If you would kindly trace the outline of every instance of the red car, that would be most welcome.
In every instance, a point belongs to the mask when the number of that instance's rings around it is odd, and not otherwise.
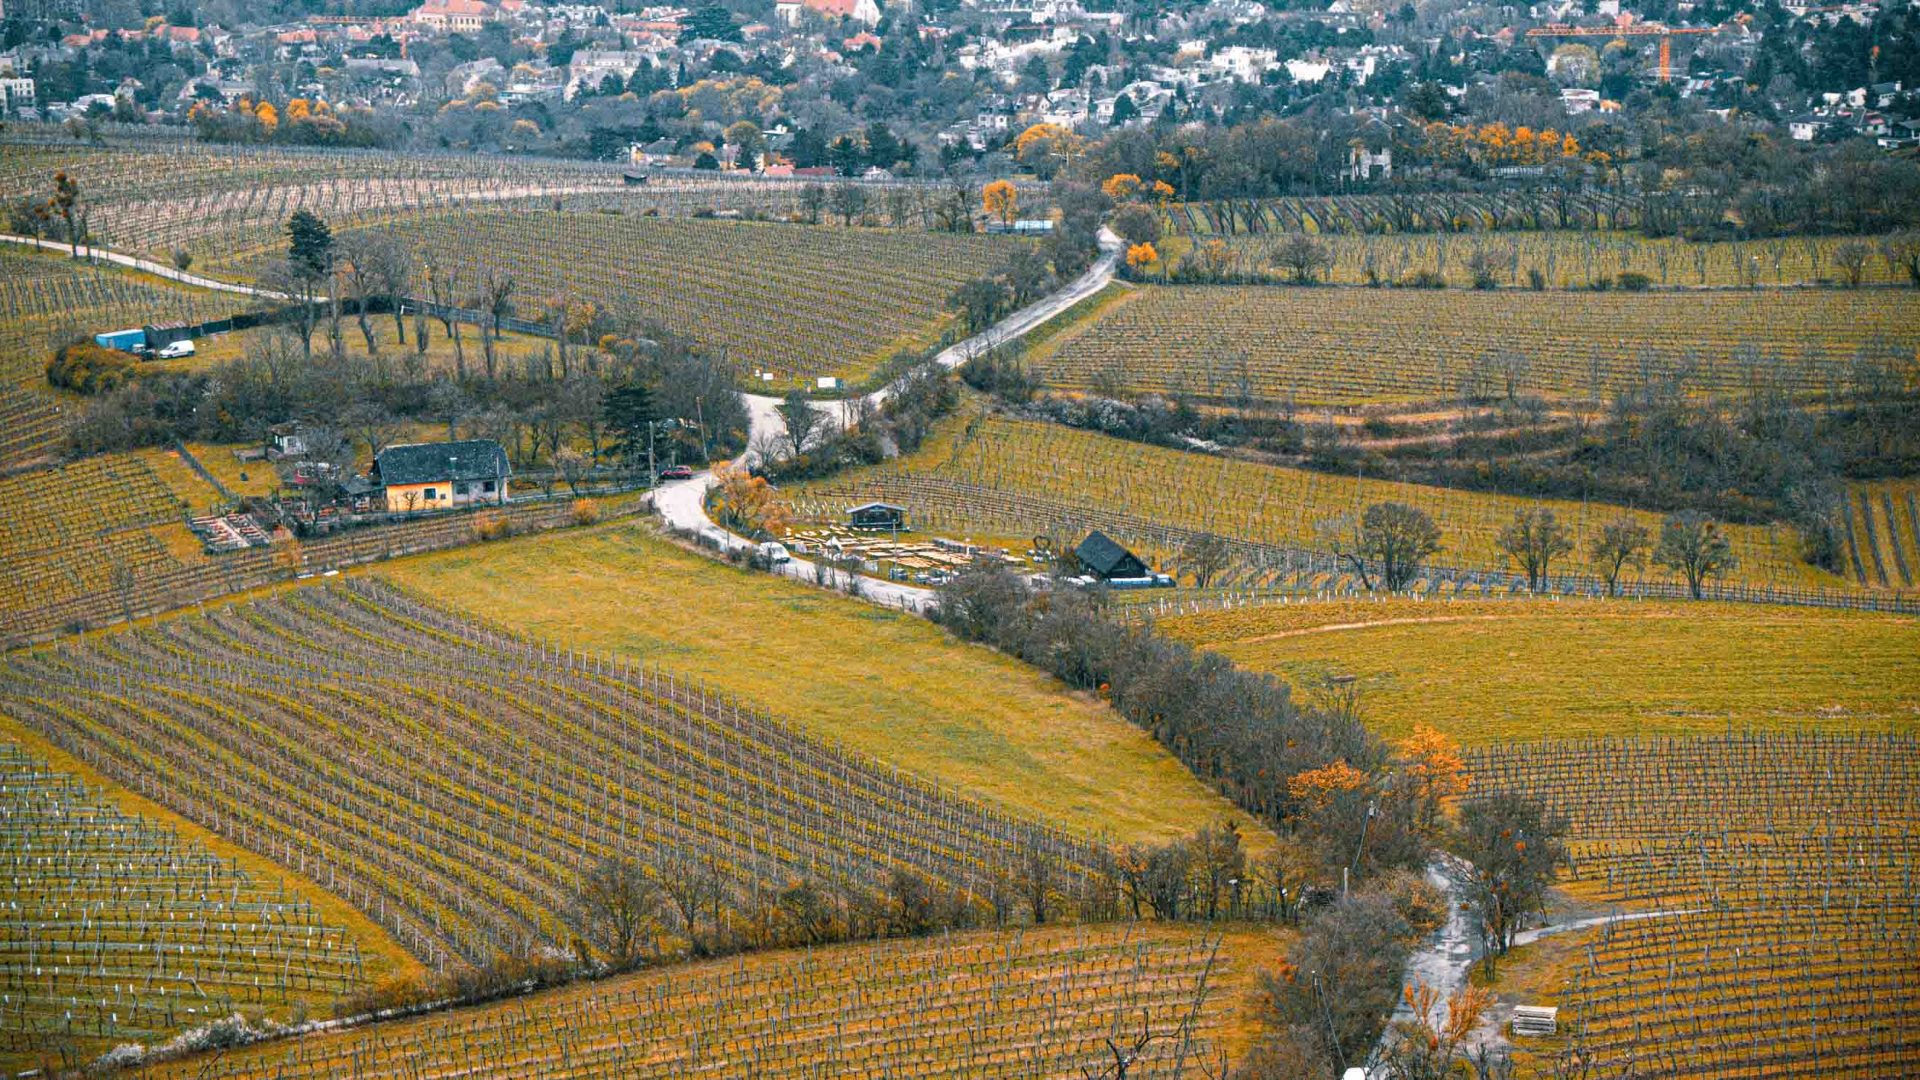
[[[673,465],[660,470],[659,475],[660,480],[678,480],[691,479],[694,473],[691,467],[686,465]]]

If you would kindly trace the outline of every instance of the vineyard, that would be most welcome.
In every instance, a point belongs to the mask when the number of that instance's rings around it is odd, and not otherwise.
[[[748,700],[775,704],[810,736],[836,742],[1025,817],[1117,842],[1165,842],[1225,816],[1236,820],[1250,852],[1271,849],[1273,834],[1196,779],[1145,732],[1096,702],[1063,692],[1056,680],[1005,656],[959,644],[921,618],[717,562],[633,529],[603,529],[490,545],[386,564],[379,575],[421,595],[441,597],[477,617],[590,650],[670,665],[678,672],[724,686]]]
[[[933,344],[948,320],[947,299],[961,283],[998,269],[1019,242],[1007,238],[814,227],[541,210],[485,211],[399,217],[377,226],[473,288],[488,267],[512,273],[521,305],[537,309],[559,295],[583,300],[659,323],[725,354],[747,371],[770,371],[781,384],[831,373],[855,380],[899,350]]]
[[[1908,480],[1855,485],[1848,493],[1844,529],[1846,554],[1844,568],[1848,576],[1864,585],[1908,589],[1920,584],[1920,484]]]
[[[1878,350],[1898,358],[1910,378],[1920,339],[1920,290],[1537,294],[1529,292],[1315,289],[1275,287],[1172,286],[1148,288],[1062,339],[1038,361],[1038,372],[1055,386],[1188,395],[1204,401],[1351,404],[1450,398],[1473,385],[1475,362],[1503,355],[1523,359],[1517,392],[1594,398],[1683,372],[1694,391],[1732,391],[1765,374],[1791,390],[1812,393],[1844,386],[1856,354]],[[1482,392],[1504,391],[1492,382]]]
[[[1864,243],[1864,260],[1858,266],[1861,285],[1904,286],[1911,283],[1891,238],[1809,237],[1740,242],[1642,238],[1631,234],[1586,231],[1457,235],[1443,233],[1406,236],[1340,235],[1321,238],[1331,261],[1322,278],[1336,284],[1363,285],[1404,282],[1423,274],[1436,275],[1452,288],[1473,288],[1476,262],[1487,270],[1500,288],[1530,288],[1536,273],[1543,289],[1584,289],[1602,281],[1612,284],[1628,273],[1642,275],[1651,288],[1724,289],[1851,283],[1843,246]],[[1283,236],[1257,235],[1226,239],[1226,271],[1282,281],[1292,276],[1282,257]],[[1174,263],[1198,255],[1197,266],[1206,267],[1213,237],[1173,237],[1160,244],[1161,254]]]
[[[974,529],[994,535],[1030,535],[1066,523],[1103,525],[1107,514],[1124,522],[1214,534],[1251,545],[1281,546],[1295,552],[1315,546],[1317,521],[1360,511],[1373,502],[1397,500],[1426,509],[1443,531],[1442,550],[1431,562],[1463,570],[1499,572],[1511,567],[1494,545],[1495,535],[1517,510],[1545,504],[1572,530],[1581,553],[1598,527],[1625,513],[1658,532],[1659,516],[1610,506],[1537,500],[1319,473],[1149,446],[1042,422],[956,418],[928,440],[919,453],[878,468],[798,490],[797,502],[806,515],[838,521],[851,499],[881,498],[909,507],[921,529]],[[1739,561],[1735,582],[1788,586],[1840,584],[1797,559],[1790,535],[1757,525],[1727,528]],[[1232,579],[1249,585],[1277,583],[1274,575],[1299,573],[1297,561],[1262,565],[1254,548]],[[1162,553],[1171,558],[1185,536],[1162,535]],[[1570,556],[1561,573],[1588,573],[1578,554]],[[1666,571],[1651,569],[1645,577],[1667,582]]]
[[[1113,1064],[1106,1038],[1130,1047],[1145,1027],[1152,1036],[1128,1076],[1180,1079],[1217,1060],[1245,988],[1237,985],[1247,974],[1232,941],[1178,928],[1131,927],[974,934],[777,954],[652,972],[490,1007],[254,1048],[155,1068],[141,1075],[216,1080],[353,1077],[357,1080],[432,1080],[436,1078],[692,1077],[1029,1078],[1079,1077]]]
[[[105,797],[9,742],[0,742],[0,871],[8,886],[0,912],[0,1063],[79,1047],[88,1058],[119,1041],[157,1039],[248,1008],[284,1014],[299,1003],[323,1005],[363,984],[368,974],[355,941],[282,883],[265,881],[156,822],[124,813]]]
[[[729,896],[804,879],[862,890],[897,870],[917,873],[984,907],[995,901],[1015,860],[1040,851],[1056,868],[1063,898],[1073,897],[1096,863],[1094,847],[909,778],[687,680],[599,655],[584,656],[472,624],[380,584],[357,581],[335,589],[310,588],[127,632],[10,656],[0,708],[116,782],[342,895],[427,963],[474,962],[573,942],[568,915],[573,881],[607,853],[654,846],[725,882]]]
[[[1676,913],[1605,927],[1588,948],[1560,999],[1568,1042],[1594,1063],[1593,1078],[1659,1075],[1739,1078],[1767,1076],[1876,1077],[1903,1075],[1920,1053],[1920,817],[1920,746],[1911,735],[1749,735],[1686,739],[1620,739],[1540,743],[1481,751],[1468,762],[1477,792],[1520,792],[1539,799],[1571,822],[1573,889],[1597,899]]]
[[[56,448],[68,421],[79,409],[76,398],[55,395],[46,384],[45,366],[57,346],[74,338],[154,323],[201,321],[233,314],[237,300],[76,261],[62,255],[0,245],[0,468],[16,466],[44,456]]]
[[[1273,673],[1298,686],[1316,686],[1332,676],[1356,676],[1363,720],[1385,734],[1402,737],[1416,721],[1437,727],[1470,746],[1546,738],[1639,734],[1711,734],[1733,729],[1800,731],[1911,730],[1920,725],[1920,621],[1876,614],[1753,605],[1677,604],[1648,601],[1423,601],[1395,599],[1260,604],[1157,619],[1161,632],[1224,656],[1242,668]]]

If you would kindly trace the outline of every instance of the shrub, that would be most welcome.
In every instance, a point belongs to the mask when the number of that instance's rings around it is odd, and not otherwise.
[[[53,386],[89,395],[112,391],[132,380],[137,372],[137,363],[129,355],[89,342],[74,342],[60,348],[48,363],[46,370],[48,382]]]
[[[1622,291],[1641,292],[1646,291],[1652,284],[1651,278],[1647,274],[1631,271],[1627,271],[1618,275],[1616,282],[1617,287]]]
[[[600,520],[600,513],[598,505],[592,498],[581,498],[573,501],[571,505],[571,520],[574,525],[579,526],[594,524]]]
[[[473,525],[476,538],[482,541],[493,541],[507,538],[513,535],[513,524],[510,518],[500,511],[484,511],[475,516]]]
[[[1401,287],[1427,289],[1446,289],[1446,281],[1443,275],[1431,269],[1422,269],[1411,274],[1402,280]]]

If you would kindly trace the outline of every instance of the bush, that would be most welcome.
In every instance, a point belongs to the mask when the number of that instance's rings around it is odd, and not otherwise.
[[[1599,275],[1593,279],[1589,286],[1592,291],[1601,292],[1609,291],[1613,283],[1612,278],[1606,275]]]
[[[1616,281],[1617,286],[1621,291],[1641,292],[1646,291],[1652,284],[1651,278],[1644,273],[1629,271],[1620,273]]]
[[[597,503],[589,498],[581,498],[573,501],[570,508],[572,523],[577,526],[582,526],[594,524],[600,520],[600,512]]]
[[[1422,269],[1411,274],[1401,281],[1401,286],[1408,288],[1433,289],[1446,289],[1446,281],[1443,275],[1434,270]]]
[[[507,515],[499,511],[484,511],[475,516],[473,525],[476,538],[481,541],[493,541],[507,538],[513,535],[513,523]]]
[[[112,391],[132,380],[137,375],[137,363],[129,355],[88,342],[74,342],[60,348],[48,363],[46,370],[47,379],[52,386],[88,395]]]

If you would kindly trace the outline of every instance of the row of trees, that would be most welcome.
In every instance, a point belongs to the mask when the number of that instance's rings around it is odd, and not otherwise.
[[[1735,569],[1738,564],[1725,529],[1711,517],[1693,510],[1667,515],[1656,538],[1648,527],[1626,514],[1603,524],[1588,544],[1589,565],[1615,596],[1626,571],[1656,565],[1682,575],[1695,599],[1701,598],[1706,583]],[[1325,520],[1316,527],[1323,549],[1351,571],[1366,590],[1400,591],[1415,583],[1425,562],[1441,550],[1442,531],[1425,510],[1401,502],[1380,502],[1359,513]],[[1576,550],[1575,534],[1548,507],[1518,510],[1496,535],[1494,545],[1524,575],[1531,590],[1538,591],[1547,584],[1554,564]]]

